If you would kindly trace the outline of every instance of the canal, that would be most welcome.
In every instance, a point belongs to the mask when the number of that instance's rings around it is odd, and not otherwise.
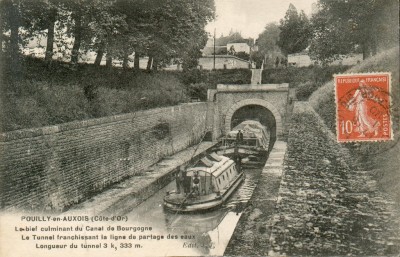
[[[251,166],[245,169],[246,179],[226,203],[222,207],[212,211],[194,214],[186,214],[174,213],[163,209],[163,199],[167,191],[175,190],[175,180],[127,214],[128,220],[137,225],[152,227],[150,240],[146,240],[142,242],[143,248],[141,249],[143,255],[154,255],[157,250],[154,246],[162,251],[163,255],[175,255],[191,256],[214,255],[223,255],[224,252],[238,221],[248,202],[257,184],[263,165]],[[157,239],[157,235],[164,235],[164,240]],[[153,243],[157,240],[156,244]]]

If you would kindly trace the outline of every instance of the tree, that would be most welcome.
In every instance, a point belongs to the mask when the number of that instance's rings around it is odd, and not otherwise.
[[[248,43],[249,40],[242,37],[242,36],[239,32],[235,32],[231,31],[228,36],[225,36],[225,37],[221,35],[221,37],[217,38],[215,43],[217,47],[218,46],[225,46],[230,43]]]
[[[125,69],[127,66],[127,57],[133,50],[129,52],[130,48],[128,47],[129,39],[129,30],[127,20],[127,16],[123,11],[123,7],[120,6],[118,1],[97,0],[91,2],[88,9],[88,22],[86,32],[84,32],[91,36],[84,39],[82,47],[84,51],[93,51],[97,53],[94,65],[100,65],[104,55],[107,54],[106,60],[106,64],[108,67],[112,67],[112,60],[114,57],[119,58],[124,58]]]
[[[185,53],[183,50],[187,49],[194,40],[201,40],[198,35],[203,35],[205,25],[214,18],[215,13],[214,0],[201,1],[191,0],[169,0],[163,1],[153,0],[149,0],[152,4],[151,12],[149,12],[150,22],[146,30],[149,34],[149,46],[146,53],[149,57],[149,65],[151,61],[154,69],[165,64],[168,64],[172,58],[182,58]]]
[[[257,44],[261,53],[266,54],[274,52],[280,52],[279,45],[278,47],[279,36],[281,31],[279,27],[276,23],[271,23],[267,24],[263,31],[259,36],[257,40]]]
[[[5,0],[0,2],[0,7],[1,15],[0,13],[1,25],[1,51],[3,57],[3,42],[5,46],[5,54],[10,60],[10,64],[12,72],[17,72],[20,66],[19,59],[20,55],[19,50],[19,45],[21,41],[19,30],[23,23],[23,16],[21,12],[21,8],[22,2],[18,0]],[[4,36],[3,32],[10,31],[9,36]]]
[[[264,59],[264,67],[272,67],[274,64],[274,60],[276,60],[276,57],[281,57],[282,53],[278,44],[280,32],[279,26],[275,23],[270,23],[266,25],[263,32],[259,36],[257,40],[258,51],[253,53],[253,59],[261,63]]]
[[[310,22],[304,12],[305,11],[301,11],[299,15],[296,8],[293,4],[290,4],[288,9],[285,15],[284,19],[281,19],[279,27],[281,31],[279,36],[278,45],[281,49],[286,56],[288,54],[300,52],[308,47],[311,34]]]
[[[207,41],[208,37],[206,33],[204,33],[198,36],[200,37],[193,40],[193,41],[189,43],[182,56],[182,66],[183,70],[185,70],[196,69],[198,65],[198,61],[201,56],[202,56],[202,52],[200,51],[205,45]]]
[[[362,1],[354,0],[340,1],[320,0],[317,5],[319,10],[312,18],[313,34],[310,49],[311,57],[314,59],[327,62],[337,59],[342,55],[351,53],[362,52],[365,58],[376,53],[378,49],[384,49],[394,45],[398,44],[399,30],[394,28],[398,28],[399,11],[399,5],[398,0],[376,0]]]
[[[54,49],[53,50],[54,40],[55,24],[57,16],[57,12],[58,12],[57,8],[55,6],[51,6],[49,9],[48,24],[48,29],[47,38],[46,49],[45,60],[48,61],[52,60],[53,53]]]
[[[55,26],[57,19],[61,19],[58,14],[62,0],[40,0],[34,1],[24,0],[23,3],[22,12],[24,19],[24,24],[23,26],[26,32],[27,32],[25,36],[33,38],[36,37],[47,37],[45,56],[45,60],[48,61],[52,60],[52,57],[54,53],[54,48]]]
[[[167,0],[163,1],[153,0],[41,0],[34,1],[27,0],[2,0],[1,5],[1,25],[2,33],[1,42],[5,44],[9,55],[14,56],[13,60],[18,60],[19,46],[23,38],[19,33],[22,27],[26,38],[32,36],[43,35],[47,36],[46,60],[51,60],[54,51],[53,46],[55,35],[62,40],[57,41],[57,49],[65,52],[72,47],[71,62],[76,64],[82,51],[97,51],[95,65],[100,64],[104,54],[106,54],[106,64],[111,67],[112,58],[122,59],[124,67],[128,67],[128,56],[135,51],[135,64],[139,63],[137,57],[147,55],[155,68],[167,63],[173,58],[181,58],[198,56],[199,50],[204,46],[206,35],[203,27],[215,17],[214,0],[206,0],[201,2],[194,0]],[[3,36],[5,31],[10,31],[8,39]]]

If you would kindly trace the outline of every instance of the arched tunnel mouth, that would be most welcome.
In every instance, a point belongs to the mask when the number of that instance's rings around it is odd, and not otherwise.
[[[270,137],[269,150],[271,150],[276,140],[276,121],[275,117],[271,111],[265,107],[260,105],[246,105],[236,110],[232,116],[231,123],[231,129],[238,125],[242,122],[248,120],[252,120],[259,121],[262,125],[266,127],[268,132],[270,133]]]

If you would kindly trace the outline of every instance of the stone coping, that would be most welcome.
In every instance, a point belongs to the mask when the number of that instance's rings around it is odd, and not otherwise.
[[[265,92],[271,91],[284,92],[289,91],[289,83],[284,83],[280,84],[255,84],[257,85],[252,84],[238,85],[233,84],[229,85],[223,84],[218,84],[217,87],[217,92],[256,92],[260,91]]]

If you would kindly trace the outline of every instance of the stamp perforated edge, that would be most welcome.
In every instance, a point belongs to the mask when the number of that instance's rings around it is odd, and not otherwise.
[[[391,72],[388,72],[380,71],[378,72],[355,73],[351,73],[335,74],[333,76],[333,80],[335,100],[335,122],[336,140],[338,143],[342,143],[367,142],[367,143],[372,142],[383,142],[392,141],[394,140],[393,125],[393,121],[391,109],[393,104],[393,100],[391,92],[392,85],[392,79]],[[336,78],[340,76],[367,76],[369,75],[388,75],[389,81],[388,87],[389,93],[388,91],[389,99],[389,109],[390,131],[390,138],[386,139],[369,139],[359,140],[355,139],[343,140],[339,140],[339,133],[337,123],[339,118],[338,115],[338,106]]]

